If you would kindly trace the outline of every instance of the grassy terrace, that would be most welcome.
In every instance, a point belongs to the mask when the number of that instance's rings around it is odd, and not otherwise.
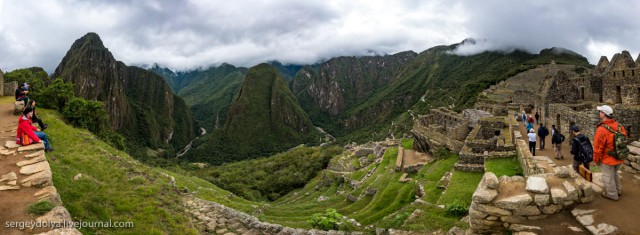
[[[263,212],[255,215],[263,221],[299,228],[311,228],[307,221],[315,213],[323,212],[328,208],[336,208],[339,213],[356,220],[363,225],[373,225],[377,227],[424,231],[446,230],[453,226],[466,227],[459,217],[446,215],[445,210],[435,205],[446,205],[455,201],[469,204],[471,195],[481,177],[478,173],[455,172],[449,189],[445,191],[434,187],[444,173],[451,170],[458,157],[454,154],[428,164],[417,173],[408,176],[415,180],[405,183],[398,182],[402,173],[392,172],[397,154],[397,148],[389,148],[381,161],[349,173],[340,173],[324,170],[302,188],[289,193],[275,202],[250,201],[237,196],[228,197],[231,193],[200,178],[142,164],[123,152],[112,148],[87,131],[66,125],[55,111],[39,109],[39,114],[49,125],[47,132],[56,151],[46,155],[50,160],[56,186],[65,205],[69,210],[74,220],[91,221],[133,221],[135,228],[85,228],[80,230],[85,234],[198,234],[197,229],[191,224],[189,216],[180,202],[181,194],[169,186],[170,176],[175,177],[176,186],[180,189],[186,188],[197,197],[219,203],[250,214],[254,213],[254,206],[261,208]],[[415,193],[418,184],[423,185],[426,193],[421,202],[415,202]],[[353,189],[348,184],[352,178],[361,181],[360,187]],[[420,216],[412,220],[406,220],[417,209],[422,211]],[[322,183],[322,174],[330,175],[334,182]],[[366,188],[374,188],[378,191],[373,195],[365,195]],[[347,194],[360,198],[355,202],[346,201]],[[375,168],[374,173],[365,179],[366,173]],[[72,178],[81,173],[83,177],[77,181]],[[318,201],[319,196],[325,196],[328,200]],[[409,148],[411,143],[407,140],[403,144]],[[343,174],[349,180],[340,180]]]

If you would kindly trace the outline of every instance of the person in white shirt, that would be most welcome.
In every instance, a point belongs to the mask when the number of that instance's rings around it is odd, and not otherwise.
[[[529,149],[533,156],[535,156],[536,140],[537,136],[534,130],[535,129],[530,129],[528,134],[529,140]]]

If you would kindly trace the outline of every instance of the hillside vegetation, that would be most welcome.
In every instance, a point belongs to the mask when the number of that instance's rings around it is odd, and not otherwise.
[[[283,80],[272,66],[267,64],[260,64],[249,69],[241,88],[230,107],[226,121],[223,129],[218,129],[194,141],[192,149],[183,157],[191,161],[206,162],[217,165],[222,163],[266,156],[277,153],[301,144],[316,143],[320,142],[320,135],[311,122],[309,118],[299,105],[296,99],[288,88]]]
[[[219,203],[256,216],[263,221],[299,228],[312,228],[308,221],[316,213],[324,212],[328,208],[333,208],[343,215],[360,223],[361,227],[355,226],[351,229],[363,230],[365,225],[373,225],[377,227],[424,231],[445,230],[453,226],[466,227],[465,223],[458,221],[460,217],[447,214],[447,209],[435,205],[469,204],[474,189],[482,175],[478,173],[455,172],[451,184],[457,184],[456,190],[444,190],[434,187],[445,172],[451,170],[457,158],[454,154],[426,166],[417,173],[408,176],[416,180],[405,183],[398,182],[401,173],[391,173],[397,153],[397,148],[388,149],[384,157],[367,165],[357,166],[353,172],[338,172],[331,170],[324,170],[305,184],[303,188],[295,190],[273,202],[250,201],[240,197],[229,197],[230,193],[200,178],[144,165],[124,153],[109,146],[87,131],[67,126],[55,111],[43,109],[38,112],[50,125],[47,132],[56,151],[48,155],[54,175],[54,182],[66,207],[75,221],[133,221],[135,228],[83,228],[82,233],[90,234],[197,234],[197,228],[192,227],[188,213],[181,203],[181,191],[185,189],[197,197]],[[348,161],[357,158],[336,148],[329,148],[327,152],[337,153],[330,159],[334,164],[344,158]],[[324,152],[302,147],[290,153],[311,153],[325,159]],[[414,201],[418,184],[423,185],[426,193],[421,202]],[[409,219],[409,215],[417,209],[423,210],[421,216]],[[295,165],[299,172],[308,171],[307,165]],[[224,171],[239,167],[230,165],[214,169]],[[360,198],[355,203],[345,199],[348,195]],[[354,188],[350,185],[351,180],[360,181],[358,187]],[[175,178],[176,189],[170,186],[171,175]],[[367,194],[368,189],[376,189],[376,194]],[[78,174],[82,174],[79,180],[72,179]],[[264,164],[272,159],[265,159],[259,163]],[[289,158],[304,155],[290,154]],[[243,179],[242,175],[236,175],[238,179]],[[273,159],[283,158],[281,154]]]

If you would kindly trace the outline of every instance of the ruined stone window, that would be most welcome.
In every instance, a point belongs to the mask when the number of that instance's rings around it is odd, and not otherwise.
[[[612,72],[612,76],[615,78],[616,77],[616,73],[614,72]]]
[[[626,76],[625,75],[625,71],[623,69],[622,73],[622,77]]]
[[[632,76],[635,76],[635,70],[631,70],[632,74]]]
[[[584,100],[584,89],[585,91],[584,87],[581,87],[580,90],[580,99]]]
[[[621,88],[620,86],[616,86],[616,103],[622,103]]]

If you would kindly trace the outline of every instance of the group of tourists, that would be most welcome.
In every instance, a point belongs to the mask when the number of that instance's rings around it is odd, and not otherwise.
[[[591,162],[601,168],[603,181],[605,188],[601,196],[611,200],[617,201],[621,195],[621,185],[618,171],[628,155],[627,141],[628,137],[627,133],[624,127],[614,120],[614,110],[608,105],[597,106],[601,122],[597,124],[595,133],[592,144],[587,136],[582,133],[581,129],[578,125],[574,125],[570,128],[572,136],[570,153],[573,155],[573,169],[577,172],[582,168],[588,170]],[[539,122],[539,116],[536,111],[535,120],[539,125],[537,136],[533,128],[533,120],[523,111],[522,115],[528,134],[529,144],[529,148],[532,154],[535,155],[537,137],[539,138],[540,143],[539,148],[544,149],[545,137],[550,134],[543,123]],[[555,125],[552,125],[551,132],[551,140],[556,154],[555,159],[565,159],[561,152],[561,146],[564,141],[565,137],[557,130]]]
[[[28,94],[29,92],[29,85],[26,83],[21,83],[15,92],[15,97],[16,101],[24,101],[24,107],[22,111],[22,114],[18,120],[18,126],[17,130],[16,143],[24,146],[36,143],[43,142],[46,152],[50,152],[54,150],[50,145],[47,135],[43,132],[48,126],[36,115],[36,101],[29,98]],[[39,128],[33,126],[33,123],[38,123]]]

